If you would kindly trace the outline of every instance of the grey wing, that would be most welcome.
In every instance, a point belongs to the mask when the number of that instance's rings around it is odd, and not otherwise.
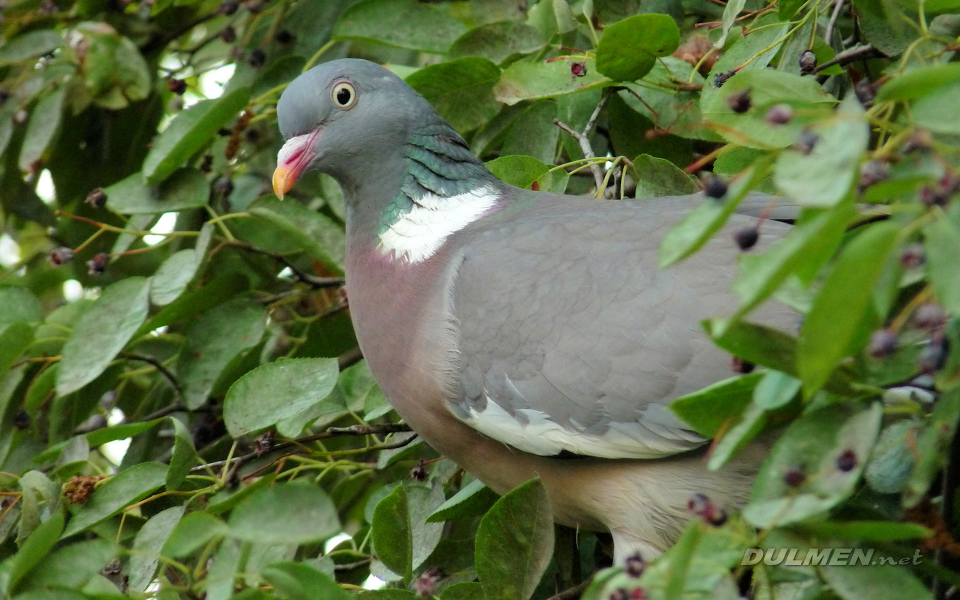
[[[736,270],[736,248],[728,236],[721,236],[693,258],[664,272],[656,268],[661,236],[691,207],[659,200],[633,203],[601,203],[536,210],[475,231],[467,246],[453,288],[453,314],[459,325],[460,390],[449,406],[456,416],[486,435],[530,453],[549,456],[564,452],[608,458],[657,458],[696,448],[706,441],[677,418],[666,406],[675,398],[732,375],[729,357],[716,348],[702,331],[701,319],[731,311],[735,305],[727,290]],[[772,222],[774,238],[788,226]],[[734,216],[736,224],[756,220]]]

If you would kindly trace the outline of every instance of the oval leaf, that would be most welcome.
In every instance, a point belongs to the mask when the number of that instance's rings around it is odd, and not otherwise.
[[[671,16],[660,14],[643,14],[630,17],[609,25],[605,28],[597,46],[596,61],[597,71],[615,81],[633,81],[646,75],[653,67],[657,57],[670,55],[678,48],[680,38],[679,29]]]
[[[232,512],[228,521],[229,535],[237,539],[260,543],[299,544],[324,541],[342,530],[336,508],[327,494],[318,487],[305,481],[290,482],[260,489],[241,502]]]

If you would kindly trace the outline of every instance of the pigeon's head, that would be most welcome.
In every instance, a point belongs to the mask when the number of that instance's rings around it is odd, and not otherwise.
[[[278,154],[278,165],[273,177],[274,190],[280,198],[291,189],[297,179],[307,170],[318,170],[332,175],[342,183],[350,183],[351,177],[369,176],[377,161],[388,160],[415,128],[441,119],[430,105],[400,78],[382,66],[361,59],[341,59],[321,64],[296,78],[284,91],[277,105],[279,128],[286,142]]]

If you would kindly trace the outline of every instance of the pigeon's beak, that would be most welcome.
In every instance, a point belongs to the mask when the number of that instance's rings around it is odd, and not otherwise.
[[[317,155],[314,146],[321,129],[312,132],[288,139],[278,154],[278,165],[273,175],[273,188],[277,196],[282,200],[284,196],[293,186],[297,180]]]

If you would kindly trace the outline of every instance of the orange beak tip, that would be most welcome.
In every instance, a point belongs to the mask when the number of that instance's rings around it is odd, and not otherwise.
[[[274,192],[280,200],[283,200],[284,196],[292,188],[295,181],[295,177],[292,170],[281,166],[278,166],[274,172],[272,180]]]

